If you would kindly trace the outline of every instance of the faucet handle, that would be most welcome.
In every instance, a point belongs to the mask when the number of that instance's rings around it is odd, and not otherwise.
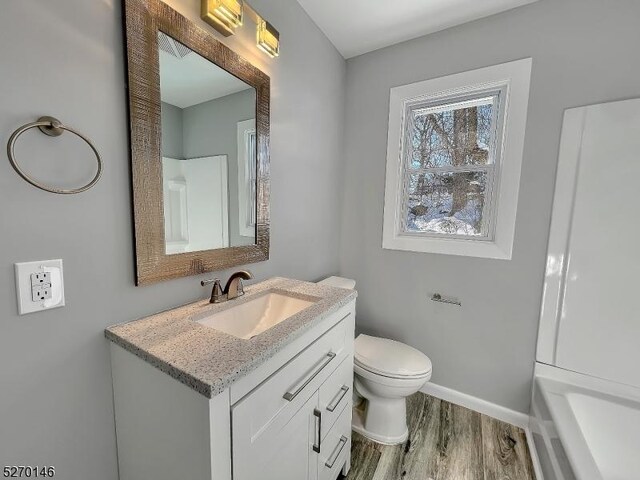
[[[210,303],[219,303],[224,301],[224,293],[222,289],[221,282],[219,278],[215,278],[211,279],[201,280],[201,286],[205,286],[213,283],[212,293],[211,294]]]

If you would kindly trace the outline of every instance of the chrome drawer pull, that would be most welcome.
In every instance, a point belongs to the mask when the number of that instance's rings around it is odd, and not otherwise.
[[[297,387],[294,391],[287,391],[282,397],[288,401],[292,401],[331,361],[336,357],[336,354],[330,351],[326,356],[321,362],[316,370],[309,376],[305,379],[301,385]]]
[[[314,415],[317,419],[316,425],[317,425],[316,433],[317,437],[317,444],[314,440],[313,451],[320,453],[321,448],[322,434],[322,413],[319,409],[314,409]]]
[[[333,412],[337,407],[345,396],[348,391],[349,391],[349,387],[345,385],[343,385],[340,390],[331,402],[326,408],[329,412]]]
[[[326,460],[325,466],[332,469],[336,461],[340,455],[346,444],[349,438],[342,436],[338,444],[327,461]]]

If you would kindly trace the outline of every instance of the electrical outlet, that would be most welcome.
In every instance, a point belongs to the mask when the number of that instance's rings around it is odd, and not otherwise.
[[[31,285],[34,287],[39,285],[50,284],[51,282],[51,276],[50,272],[44,271],[40,272],[38,272],[31,274]]]
[[[46,300],[52,298],[52,291],[51,284],[46,284],[38,285],[32,287],[32,301],[35,302]]]
[[[48,260],[44,261],[15,263],[16,289],[18,304],[19,315],[64,306],[65,304],[63,274],[62,260]]]

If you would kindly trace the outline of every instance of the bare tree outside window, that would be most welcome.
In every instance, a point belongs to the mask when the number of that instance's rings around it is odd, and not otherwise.
[[[411,108],[405,132],[405,211],[404,232],[480,237],[489,235],[489,222],[485,210],[485,203],[489,202],[494,174],[494,159],[495,115],[497,95],[476,99],[452,102],[442,105]]]

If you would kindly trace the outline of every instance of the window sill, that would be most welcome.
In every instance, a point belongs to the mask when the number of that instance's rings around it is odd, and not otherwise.
[[[382,245],[384,249],[416,252],[476,257],[507,260],[511,260],[512,252],[510,242],[501,242],[498,240],[491,241],[451,238],[418,237],[396,236],[391,236],[388,238],[384,237]]]

